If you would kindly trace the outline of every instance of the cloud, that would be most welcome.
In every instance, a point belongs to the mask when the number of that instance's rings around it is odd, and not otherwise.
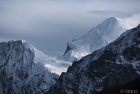
[[[34,45],[48,54],[54,55],[63,54],[63,52],[66,46],[66,42],[72,39],[79,37],[98,24],[103,20],[108,17],[113,16],[123,17],[128,15],[134,13],[139,10],[139,5],[135,4],[134,4],[133,0],[128,4],[121,0],[123,2],[115,3],[118,1],[104,0],[52,0],[0,0],[0,40],[19,39],[24,39],[28,41],[32,44]],[[126,9],[131,11],[127,13],[126,14]],[[93,11],[90,14],[89,11]],[[108,10],[111,9],[113,10]]]
[[[90,13],[94,15],[95,16],[96,15],[97,16],[101,16],[102,18],[107,17],[125,17],[129,15],[129,16],[133,13],[129,13],[120,11],[113,10],[115,11],[111,10],[91,10],[93,11],[88,11],[88,13]]]
[[[128,17],[127,17],[121,19],[121,24],[125,26],[123,27],[125,27],[129,29],[136,27],[139,23],[140,25],[140,18],[139,20],[140,16],[140,13],[136,13],[138,14],[134,14]]]
[[[130,17],[130,18],[136,21],[136,22],[140,24],[140,13],[138,13],[133,15]]]

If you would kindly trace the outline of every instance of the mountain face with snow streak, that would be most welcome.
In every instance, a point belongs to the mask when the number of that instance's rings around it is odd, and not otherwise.
[[[94,28],[89,31],[88,33],[81,37],[73,40],[69,42],[68,42],[66,51],[65,52],[63,56],[64,59],[70,61],[78,60],[82,57],[91,53],[94,51],[103,47],[110,43],[119,37],[122,33],[128,29],[135,27],[137,25],[131,25],[131,26],[130,28],[129,23],[125,23],[124,24],[123,19],[115,18],[116,17],[111,17],[105,20],[100,24]]]
[[[29,44],[26,44],[27,46],[28,47],[33,50],[31,51],[34,52],[35,56],[34,57],[34,61],[35,63],[39,63],[46,67],[50,72],[55,73],[59,75],[63,72],[65,72],[67,69],[71,64],[72,63],[56,58],[57,57],[52,57],[45,54],[37,49],[33,46]]]
[[[113,87],[122,85],[135,81],[135,80],[140,78],[140,25],[135,28],[128,30],[113,42],[102,48],[93,52],[93,53],[88,55],[84,57],[78,61],[74,61],[72,65],[68,69],[66,73],[62,73],[55,85],[51,88],[47,94],[99,94],[100,91],[106,90]]]
[[[20,41],[16,41],[2,42],[0,44],[0,94],[43,94],[48,91],[51,86],[54,85],[58,76],[55,72],[56,71],[60,72],[63,71],[64,71],[62,67],[61,66],[59,71],[59,65],[64,63],[65,64],[64,62],[61,62],[54,58],[47,56],[41,52],[31,45],[30,45],[24,41],[18,40]]]

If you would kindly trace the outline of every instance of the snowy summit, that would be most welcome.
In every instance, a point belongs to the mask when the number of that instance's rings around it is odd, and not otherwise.
[[[115,17],[112,17],[105,19],[103,22],[94,28],[93,28],[86,34],[79,38],[73,40],[67,43],[67,48],[63,56],[64,59],[70,61],[78,60],[82,57],[91,53],[94,51],[103,47],[110,43],[120,36],[123,32],[130,28],[129,26],[129,28],[125,25],[129,25],[129,23],[123,23],[123,19],[120,19]],[[133,25],[130,27],[132,28],[135,26]]]

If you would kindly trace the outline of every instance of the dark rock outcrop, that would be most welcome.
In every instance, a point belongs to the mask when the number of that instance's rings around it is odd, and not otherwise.
[[[130,82],[140,77],[140,25],[137,26],[137,27],[127,31],[124,33],[116,40],[105,47],[98,50],[89,55],[84,57],[80,60],[75,62],[73,62],[72,66],[69,67],[66,73],[62,73],[55,85],[51,88],[47,94],[95,94],[100,92],[104,90],[107,90],[116,86],[120,86],[125,85]]]

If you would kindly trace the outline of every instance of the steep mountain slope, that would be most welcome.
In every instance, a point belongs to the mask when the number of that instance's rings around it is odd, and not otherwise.
[[[35,56],[34,54],[34,62],[36,63],[40,63],[44,66],[50,71],[59,75],[63,72],[65,72],[67,69],[71,64],[72,63],[62,60],[61,60],[57,58],[49,56],[40,51],[33,46],[29,44],[26,43],[27,46],[25,46],[33,50],[31,51],[34,52]]]
[[[140,25],[137,27],[127,31],[124,33],[116,40],[103,48],[93,52],[93,53],[82,58],[81,60],[73,62],[72,66],[69,67],[66,73],[62,73],[55,85],[49,90],[48,94],[96,94],[96,93],[101,91],[118,85],[122,85],[130,82],[140,77]]]
[[[100,24],[94,28],[89,31],[88,33],[81,37],[73,40],[67,44],[67,48],[63,56],[65,60],[72,61],[77,60],[78,58],[78,60],[82,57],[91,53],[94,51],[103,47],[110,43],[120,36],[122,33],[128,29],[130,29],[130,26],[127,26],[131,23],[123,23],[123,19],[115,18],[116,17],[111,17],[105,20]],[[132,25],[131,27],[132,29],[134,25]]]
[[[51,72],[59,71],[55,73],[58,73],[64,70],[63,67],[60,67],[60,69],[58,69],[60,64],[66,64],[63,62],[58,61],[54,58],[49,57],[44,54],[31,45],[30,45],[24,41],[18,40],[20,41],[14,41],[4,42],[0,43],[0,94],[41,94],[49,90],[50,87],[55,83],[58,76],[57,74]]]

